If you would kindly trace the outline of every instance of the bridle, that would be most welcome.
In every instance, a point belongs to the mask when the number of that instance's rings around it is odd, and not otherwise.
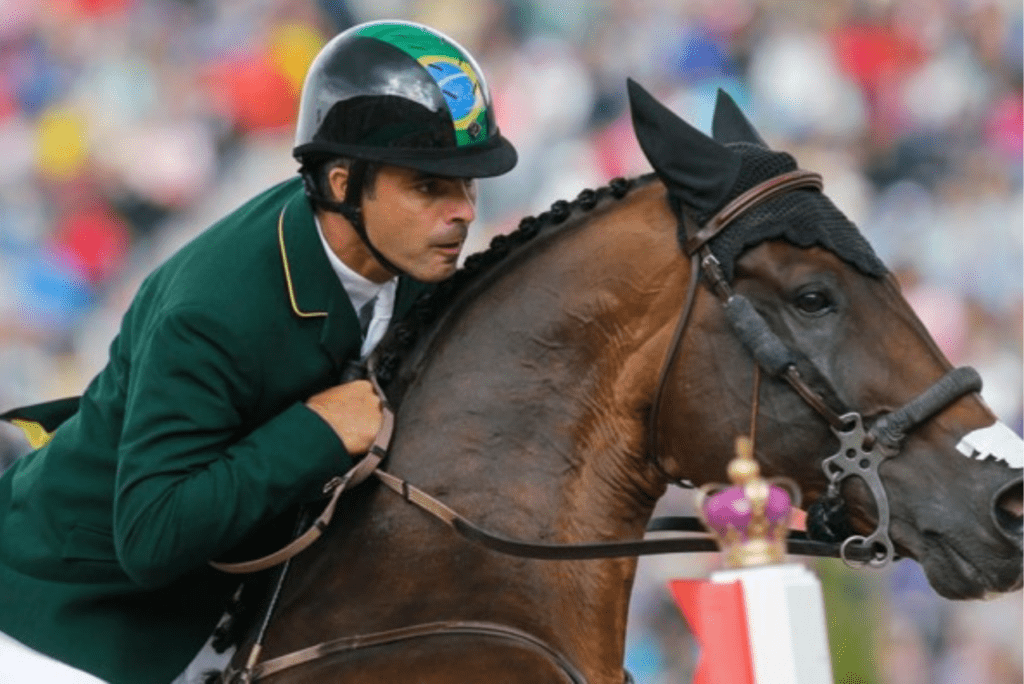
[[[801,189],[823,190],[822,177],[817,173],[795,170],[772,178],[739,195],[698,229],[689,214],[682,210],[683,249],[691,260],[691,273],[685,303],[660,372],[647,431],[649,461],[664,478],[683,487],[693,485],[670,474],[656,457],[656,437],[665,387],[680,350],[696,296],[700,276],[719,301],[733,331],[754,358],[758,368],[771,377],[785,381],[827,423],[841,445],[836,453],[824,459],[821,466],[828,480],[827,492],[809,510],[808,535],[821,541],[839,543],[838,556],[848,564],[885,565],[895,557],[895,549],[889,534],[890,504],[878,470],[883,461],[898,455],[909,432],[966,394],[981,391],[981,378],[972,367],[954,368],[904,406],[879,418],[869,431],[860,412],[833,409],[826,396],[837,402],[837,394],[822,374],[812,367],[816,389],[797,369],[799,357],[772,330],[748,299],[732,289],[708,243],[745,212],[782,194]],[[873,532],[866,536],[838,533],[846,527],[841,487],[844,480],[856,476],[865,482],[874,499],[879,519]]]
[[[699,228],[685,211],[681,213],[683,249],[692,262],[684,304],[661,366],[647,427],[647,460],[665,480],[683,486],[693,485],[670,474],[657,458],[655,446],[665,389],[680,352],[702,278],[718,299],[732,329],[756,362],[755,377],[758,381],[761,373],[786,382],[829,426],[841,445],[836,453],[824,459],[821,465],[829,483],[826,493],[810,508],[807,535],[793,531],[788,540],[788,551],[803,555],[839,557],[849,564],[885,565],[896,556],[889,533],[890,505],[878,471],[882,461],[898,455],[908,432],[968,393],[981,391],[981,379],[970,367],[954,368],[903,407],[882,416],[867,430],[861,413],[831,407],[838,396],[821,373],[812,367],[813,384],[796,368],[800,357],[775,334],[747,298],[733,290],[707,243],[745,212],[780,195],[800,189],[823,190],[822,176],[799,169],[770,179],[745,191]],[[369,378],[376,388],[384,409],[383,427],[365,457],[343,476],[334,478],[324,487],[330,498],[326,508],[308,529],[285,548],[257,560],[233,564],[212,563],[216,568],[229,573],[250,573],[283,564],[245,667],[224,672],[222,683],[247,683],[335,653],[441,635],[503,638],[547,655],[574,684],[586,681],[569,660],[537,637],[502,624],[483,622],[452,622],[430,623],[373,634],[339,638],[259,663],[265,633],[291,558],[314,542],[329,524],[340,494],[371,476],[473,542],[500,553],[527,558],[573,560],[718,550],[717,542],[708,536],[593,543],[537,543],[512,539],[484,530],[433,496],[378,467],[386,458],[396,419],[370,365]],[[879,515],[875,531],[866,536],[839,533],[844,513],[841,484],[854,475],[863,480],[873,495]],[[647,531],[704,532],[703,524],[691,516],[652,519]],[[752,425],[757,414],[757,380],[754,391]]]

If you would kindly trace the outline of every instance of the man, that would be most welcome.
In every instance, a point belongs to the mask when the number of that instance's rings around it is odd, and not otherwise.
[[[212,631],[237,580],[211,569],[207,561],[227,555],[296,505],[318,498],[327,479],[346,471],[369,446],[382,421],[379,402],[367,381],[341,382],[347,366],[368,354],[392,318],[400,316],[423,288],[452,274],[475,210],[474,178],[503,174],[515,165],[516,151],[498,132],[485,82],[472,57],[450,39],[426,27],[402,22],[380,22],[354,27],[329,42],[310,67],[300,103],[295,150],[302,176],[271,188],[221,220],[158,268],[141,286],[110,349],[110,360],[80,398],[8,413],[7,418],[39,418],[41,447],[20,460],[0,480],[0,630],[36,649],[116,684],[165,684],[180,675]]]

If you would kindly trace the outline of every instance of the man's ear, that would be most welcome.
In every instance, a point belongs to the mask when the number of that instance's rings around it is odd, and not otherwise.
[[[349,173],[348,169],[339,165],[333,167],[328,173],[328,183],[333,200],[341,202],[345,199]]]

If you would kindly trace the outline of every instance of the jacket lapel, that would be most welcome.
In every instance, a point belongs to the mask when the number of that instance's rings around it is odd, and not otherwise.
[[[360,330],[356,313],[336,274],[331,267],[317,232],[311,207],[301,190],[283,207],[278,223],[278,239],[285,279],[286,295],[293,316],[304,319],[321,320],[323,324],[320,337],[320,343],[338,370],[342,369],[346,359],[358,356],[361,343]]]

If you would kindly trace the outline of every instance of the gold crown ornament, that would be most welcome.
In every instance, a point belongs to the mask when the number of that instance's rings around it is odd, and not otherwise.
[[[702,521],[717,541],[722,553],[724,567],[739,568],[781,563],[785,561],[790,516],[793,505],[799,505],[800,493],[795,483],[787,478],[761,478],[759,464],[754,460],[752,441],[746,437],[738,437],[736,443],[736,456],[728,465],[727,472],[732,485],[708,484],[698,489],[696,504]]]

